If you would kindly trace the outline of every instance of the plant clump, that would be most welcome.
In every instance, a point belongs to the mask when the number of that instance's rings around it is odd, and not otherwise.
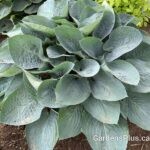
[[[12,28],[1,28],[1,34],[7,37],[0,44],[0,123],[17,126],[26,125],[26,136],[30,150],[52,150],[59,139],[61,140],[76,136],[82,132],[86,137],[93,150],[107,149],[108,150],[126,150],[128,139],[117,140],[109,141],[108,138],[123,137],[128,134],[127,119],[146,130],[150,130],[150,93],[150,35],[143,31],[135,27],[133,17],[126,14],[119,14],[115,13],[112,7],[105,2],[101,5],[91,0],[48,0],[44,1],[38,0],[23,0],[18,2],[14,1],[2,2],[0,6],[1,18],[0,22],[11,21]],[[37,10],[30,9],[37,4],[38,6]],[[26,9],[31,12],[27,13]],[[102,141],[99,140],[103,137]]]

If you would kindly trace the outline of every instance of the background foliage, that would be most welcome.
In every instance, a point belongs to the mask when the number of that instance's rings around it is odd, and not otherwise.
[[[122,13],[127,13],[133,15],[139,19],[139,23],[136,25],[141,26],[147,26],[148,22],[149,24],[150,14],[150,0],[107,0],[112,7],[119,13],[119,12]],[[97,2],[101,3],[105,0],[96,0]]]

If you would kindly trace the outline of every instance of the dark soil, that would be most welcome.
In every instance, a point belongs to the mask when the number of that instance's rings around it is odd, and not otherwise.
[[[25,127],[16,127],[10,126],[4,125],[6,126],[0,125],[0,150],[28,150],[27,145],[27,143],[25,139],[24,128]],[[87,141],[84,135],[80,134],[82,135],[77,136],[77,137],[61,141],[57,144],[54,150],[92,150],[87,142]],[[150,150],[150,140],[149,142],[145,142],[141,141],[142,142],[131,141],[133,142],[129,142],[127,150]],[[140,137],[145,136],[145,137],[149,136],[150,138],[150,132],[146,131],[143,130],[130,123],[129,122],[130,134],[132,136],[136,136]]]

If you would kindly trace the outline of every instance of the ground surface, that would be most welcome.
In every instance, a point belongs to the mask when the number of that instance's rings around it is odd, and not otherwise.
[[[27,145],[25,138],[24,131],[24,127],[20,127],[4,126],[0,125],[0,150],[28,150]],[[91,149],[83,135],[81,135],[74,138],[68,140],[60,141],[57,145],[55,149],[56,150],[91,150]],[[128,150],[150,150],[150,141],[148,142],[139,142],[133,141],[135,142],[129,142],[128,146]],[[139,128],[132,124],[129,124],[130,130],[130,135],[134,136],[138,136],[140,137],[145,136],[145,137],[149,136],[150,138],[150,132],[145,131]]]

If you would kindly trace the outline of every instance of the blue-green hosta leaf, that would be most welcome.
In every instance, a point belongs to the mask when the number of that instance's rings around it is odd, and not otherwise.
[[[8,67],[9,69],[10,64],[0,63],[0,72],[2,72],[6,70]]]
[[[9,31],[13,28],[13,22],[10,20],[5,18],[1,20],[0,21],[0,33],[4,34]]]
[[[37,91],[39,87],[42,82],[42,80],[41,80],[38,78],[37,78],[28,72],[24,70],[23,71],[25,76],[30,84],[31,84]]]
[[[55,67],[56,66],[64,62],[65,60],[66,62],[66,57],[59,57],[61,58],[50,59],[50,61],[49,61],[51,65]]]
[[[60,109],[59,114],[59,118],[58,122],[59,128],[59,139],[61,140],[73,137],[78,135],[79,133],[80,135],[82,122],[82,114],[83,110],[82,106],[78,105],[76,106],[72,106],[65,108]]]
[[[11,13],[12,6],[11,2],[5,1],[4,1],[0,3],[0,20],[5,17]]]
[[[10,54],[8,43],[8,40],[3,41],[0,45],[0,63],[5,64],[13,64],[14,62]]]
[[[56,66],[57,66],[65,61],[68,61],[74,63],[77,61],[75,56],[70,56],[72,55],[65,57],[64,56],[59,58],[51,59],[49,60],[51,61],[49,61],[51,65],[55,67]]]
[[[22,83],[21,87],[20,85],[17,90],[16,90],[7,97],[9,98],[7,98],[2,106],[1,114],[0,118],[0,122],[5,124],[14,125],[23,125],[31,123],[39,119],[41,114],[42,108],[38,103],[35,97],[28,91]]]
[[[99,38],[91,37],[86,37],[81,40],[80,41],[80,45],[83,51],[88,55],[93,58],[97,58],[101,55],[103,54],[103,49],[102,47],[103,43]]]
[[[55,31],[54,29],[56,26],[54,22],[53,21],[46,19],[48,18],[42,17],[44,16],[30,15],[32,16],[28,16],[24,18],[23,17],[23,21],[22,19],[23,23],[35,31],[42,33],[49,36],[53,36],[55,35]]]
[[[150,45],[150,33],[147,32],[143,30],[141,30],[141,32],[143,36],[143,42]]]
[[[48,72],[53,76],[51,77],[58,78],[65,76],[63,75],[69,74],[74,67],[75,64],[71,62],[67,61],[65,61],[56,66],[51,70]]]
[[[118,124],[118,122],[120,114],[120,103],[118,102],[110,102],[102,100],[95,99],[95,98],[91,96],[91,97],[88,98],[83,104],[86,111],[90,113],[93,117],[103,123],[112,124]]]
[[[77,76],[73,75],[67,75],[65,76],[61,79],[60,80],[57,84],[55,91],[56,95],[56,100],[57,102],[62,104],[63,105],[75,105],[81,103],[87,99],[89,97],[90,93],[90,87],[88,82],[85,78],[81,78]]]
[[[115,13],[115,22],[114,29],[122,25],[121,22],[121,20],[118,13]]]
[[[54,9],[55,1],[53,0],[46,0],[39,8],[37,14],[37,15],[45,17],[48,19],[54,18],[53,17]]]
[[[29,0],[21,0],[17,1],[19,0],[14,0],[12,10],[15,11],[23,11],[24,9],[30,5],[31,5],[31,1]]]
[[[62,25],[63,26],[60,26],[55,29],[55,33],[57,38],[61,45],[62,46],[63,46],[66,51],[70,53],[76,53],[81,50],[79,42],[83,37],[82,33],[76,28]]]
[[[97,9],[96,9],[98,6],[96,2],[89,0],[77,0],[79,1],[74,1],[72,5],[69,10],[70,15],[79,26],[80,22],[80,20],[81,22],[83,18],[86,18],[91,16],[95,9],[95,13]],[[93,11],[90,10],[93,8]]]
[[[138,85],[136,86],[129,86],[129,89],[132,91],[140,93],[149,93],[150,91],[150,63],[148,62],[142,61],[138,59],[128,59],[127,61],[131,63],[131,64],[135,66],[138,71],[140,75],[140,81]]]
[[[108,66],[112,74],[117,78],[123,82],[129,84],[134,85],[138,85],[138,84],[140,80],[140,76],[138,70],[131,64],[126,61],[122,60],[116,60],[108,64]]]
[[[102,149],[111,150],[124,150],[127,148],[128,138],[127,138],[129,133],[128,132],[128,126],[126,121],[121,118],[118,124],[116,125],[111,125],[102,123],[93,118],[93,117],[86,112],[85,112],[83,116],[82,131],[84,133],[87,138],[87,139],[93,150],[104,150]],[[117,139],[119,137],[123,140],[117,140]],[[110,140],[113,138],[115,140]],[[125,136],[126,138],[126,139],[124,138]]]
[[[23,82],[25,87],[30,94],[37,100],[37,90],[39,86],[39,85],[43,82],[31,74],[27,72],[26,75],[24,70],[23,74],[22,78],[23,76]]]
[[[99,9],[99,4],[97,4],[97,2],[90,0],[80,0],[83,1],[86,6],[89,6],[95,9],[96,11],[97,9],[96,10],[97,6]]]
[[[139,59],[145,61],[149,61],[150,55],[150,44],[149,44],[142,42],[139,46],[132,51],[128,52],[130,53],[125,54],[125,56],[123,56],[127,59],[134,59],[132,58],[136,59]]]
[[[22,33],[26,35],[27,33],[27,35],[31,35],[41,39],[43,42],[46,40],[47,36],[40,32],[34,30],[26,25],[22,23],[23,24],[19,24],[21,25],[21,29]]]
[[[9,87],[13,79],[14,78],[0,78],[0,96],[4,95],[7,90]]]
[[[45,107],[54,108],[60,108],[64,106],[60,103],[56,103],[56,99],[55,90],[57,82],[57,80],[55,79],[46,79],[48,80],[44,80],[41,84],[38,89],[38,92],[37,97],[40,104]]]
[[[13,29],[6,33],[4,34],[7,35],[8,37],[12,37],[18,35],[22,35],[23,33],[21,29],[21,28],[20,24],[16,24],[18,25],[14,25]]]
[[[128,14],[122,13],[118,15],[120,16],[119,17],[122,25],[125,26],[126,26],[130,23],[135,19],[135,17]]]
[[[131,51],[137,47],[142,41],[143,38],[142,35],[139,30],[132,27],[126,26],[127,27],[123,26],[125,27],[121,26],[123,27],[119,27],[114,30],[110,35],[110,37],[106,42],[103,47],[105,51],[111,52],[106,55],[106,60],[110,62],[118,58],[124,54],[129,52],[130,51]]]
[[[102,71],[99,74],[94,77],[91,81],[91,88],[93,96],[97,99],[109,101],[117,101],[123,99],[128,96],[127,95],[126,90],[124,86],[120,81],[113,77],[110,73]]]
[[[42,0],[29,0],[33,3],[38,3],[42,2]]]
[[[42,45],[42,41],[39,39],[33,36],[27,35],[17,35],[19,36],[15,36],[9,39],[9,49],[12,57],[16,65],[17,65],[24,69],[28,69],[39,68],[41,66],[42,62],[40,58],[40,54],[41,56],[43,52]]]
[[[60,16],[61,17],[66,17],[68,14],[68,0],[47,0],[39,7],[37,15],[47,17],[45,18],[51,19],[51,18]]]
[[[93,8],[91,6],[87,6],[91,4],[88,4],[86,7],[84,6],[85,7],[81,9],[82,11],[80,15],[79,13],[79,21],[78,25],[81,32],[82,32],[86,35],[88,35],[96,28],[100,21],[102,17],[102,13],[97,13],[97,11]],[[86,2],[85,0],[84,3]]]
[[[53,45],[55,46],[49,46],[46,50],[47,54],[49,58],[59,58],[65,56],[69,56],[69,55],[65,53],[67,52],[63,49],[64,48],[58,45]]]
[[[41,4],[33,4],[29,6],[24,10],[25,13],[30,15],[33,14],[37,13],[38,10]]]
[[[90,77],[94,76],[99,72],[100,68],[100,64],[96,61],[92,59],[82,59],[81,61],[77,62],[74,69],[80,76],[85,77]]]
[[[53,20],[56,24],[61,25],[65,25],[69,26],[74,27],[75,24],[72,22],[71,22],[64,18],[58,18],[60,17],[56,18],[58,17],[54,18],[53,19]]]
[[[57,142],[57,141],[59,137],[57,121],[58,117],[57,113],[53,111],[50,111],[50,113],[45,111],[43,111],[43,112],[40,119],[37,121],[31,124],[26,126],[26,135],[28,144],[30,149],[33,150],[43,150],[41,149],[48,150],[53,150],[54,147]]]
[[[102,18],[103,14],[101,13],[96,13],[91,16],[83,20],[79,25],[79,30],[86,35],[89,35],[97,26]]]
[[[80,15],[79,13],[79,22],[81,22],[87,18],[88,18],[94,14],[98,12],[93,8],[89,6],[85,6],[87,7],[82,8],[82,11]]]
[[[145,130],[149,130],[150,132],[150,108],[149,110],[150,106],[150,95],[149,93],[147,94],[136,93],[132,92],[133,93],[129,93],[129,97],[121,102],[121,108],[124,115],[125,113],[125,117],[128,117],[131,122],[137,125]]]
[[[82,0],[78,0],[77,2],[76,0],[69,10],[69,13],[70,15],[79,26],[79,24],[80,16],[85,7],[85,5],[83,1]]]
[[[104,8],[104,13],[101,20],[99,24],[93,33],[93,35],[101,39],[103,39],[110,34],[115,24],[115,14],[112,7],[109,7],[111,6],[106,3],[108,2],[104,2],[103,5],[105,9]]]
[[[2,69],[4,70],[0,70],[0,78],[3,77],[11,77],[16,75],[22,72],[22,70],[16,66],[14,65],[9,64],[5,64],[6,66]],[[1,65],[1,64],[0,63],[0,65]]]
[[[22,84],[23,82],[22,74],[20,74],[15,76],[14,76],[9,87],[7,89],[5,93],[5,98],[6,98],[19,88]]]

